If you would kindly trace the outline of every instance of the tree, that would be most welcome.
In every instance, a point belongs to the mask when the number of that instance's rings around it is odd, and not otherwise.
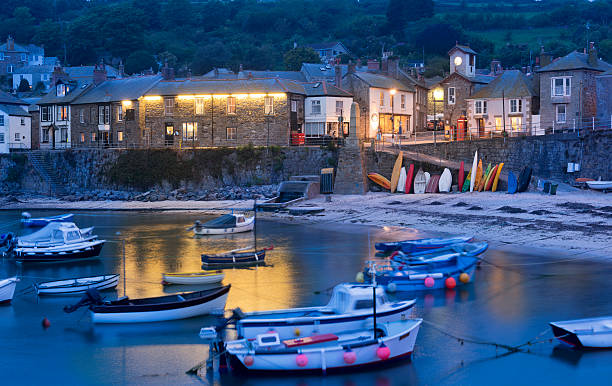
[[[155,71],[157,68],[157,64],[154,57],[148,51],[142,50],[138,50],[129,55],[126,60],[125,69],[126,73],[131,74],[139,73],[145,70],[152,69]]]
[[[201,46],[197,51],[192,62],[191,67],[194,74],[201,75],[206,73],[216,67],[223,67],[227,66],[231,58],[231,54],[229,50],[223,42],[218,40],[211,43]]]
[[[434,7],[433,0],[414,0],[410,1],[402,0],[390,0],[388,4],[387,11],[386,13],[389,30],[397,34],[401,35],[403,30],[407,23],[407,22],[419,20],[425,18],[432,17],[434,13]]]
[[[283,59],[286,70],[294,71],[298,71],[301,69],[302,63],[321,63],[319,55],[311,48],[302,46],[293,49],[285,53]]]
[[[30,85],[27,79],[23,78],[20,81],[17,91],[20,92],[29,92],[30,90]]]
[[[457,41],[464,41],[464,33],[451,25],[444,23],[428,24],[415,38],[415,43],[416,47],[424,47],[425,52],[440,55],[446,55],[449,49],[453,47]]]

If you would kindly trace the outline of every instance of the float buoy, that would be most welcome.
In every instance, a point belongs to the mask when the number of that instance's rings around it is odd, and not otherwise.
[[[300,329],[299,328],[295,328],[294,331],[294,335],[299,337],[301,332],[300,333]]]
[[[248,367],[253,365],[254,361],[254,357],[250,355],[246,355],[248,356],[245,356],[244,361],[245,366],[247,366]]]
[[[460,283],[466,284],[470,281],[470,277],[466,272],[460,274],[459,279],[462,282]]]
[[[384,360],[388,359],[390,356],[390,350],[384,343],[380,343],[382,344],[377,348],[376,354],[379,359]]]
[[[296,364],[300,367],[305,367],[308,363],[308,359],[306,355],[304,354],[298,354],[296,358]]]
[[[356,354],[351,350],[349,349],[344,352],[343,357],[345,363],[351,365],[349,364],[353,364],[356,360]]]
[[[358,272],[356,275],[356,282],[361,283],[365,282],[364,281],[364,276],[363,272]]]
[[[387,285],[387,292],[391,293],[395,293],[397,291],[397,287],[396,283],[392,282]]]
[[[46,329],[50,327],[51,324],[48,318],[44,317],[42,321],[42,327]]]
[[[445,284],[446,288],[451,289],[455,288],[456,286],[456,282],[454,278],[453,277],[449,277],[445,280]]]
[[[424,279],[424,283],[425,287],[430,288],[434,286],[435,282],[435,281],[432,277],[428,277]]]

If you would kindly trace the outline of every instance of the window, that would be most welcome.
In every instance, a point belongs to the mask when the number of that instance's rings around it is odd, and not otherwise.
[[[326,127],[325,122],[306,122],[305,125],[305,136],[310,137],[315,137],[324,136],[326,133]]]
[[[80,142],[83,143],[85,142],[85,134],[86,133],[82,132],[80,134]]]
[[[26,61],[27,59],[27,55],[25,54],[21,54],[21,61]]]
[[[21,126],[25,126],[25,118],[21,117],[20,120],[20,124]]]
[[[336,101],[336,115],[341,116],[343,115],[343,101]]]
[[[556,77],[551,79],[551,89],[552,87],[551,94],[553,96],[571,96],[571,77]]]
[[[50,106],[45,106],[41,107],[41,121],[46,122],[50,122],[52,117],[52,107]]]
[[[90,109],[89,114],[89,122],[94,123],[96,118],[95,119],[96,108],[92,106]]]
[[[50,132],[49,134],[49,129],[42,129],[42,143],[47,143],[49,142],[49,138]]]
[[[513,130],[521,130],[522,126],[522,117],[512,117],[510,118],[511,122],[511,126]]]
[[[124,135],[123,131],[118,131],[117,134],[117,141],[119,142],[123,142],[124,140]]]
[[[447,93],[448,91],[448,104],[450,105],[454,105],[456,100],[455,95],[455,87],[449,87]]]
[[[357,310],[373,308],[373,301],[372,299],[369,299],[365,300],[357,300],[355,303],[354,309]]]
[[[164,112],[166,116],[168,116],[173,115],[174,111],[174,105],[175,107],[174,99],[172,98],[167,98],[165,99],[164,100]]]
[[[198,115],[204,115],[204,98],[195,98],[195,114]]]
[[[406,95],[402,94],[400,96],[400,107],[401,109],[405,109],[406,107]]]
[[[197,122],[186,122],[188,123],[183,123],[183,128],[182,132],[183,136],[183,140],[197,140]]]
[[[68,142],[68,129],[66,128],[62,128],[61,131],[61,142]]]
[[[97,134],[96,132],[92,132],[91,135],[91,140],[92,142],[96,142],[97,140]]]
[[[57,121],[64,121],[68,120],[68,106],[66,105],[58,105],[57,108]]]
[[[321,101],[319,100],[315,100],[311,101],[311,106],[312,114],[314,115],[321,114]]]
[[[566,121],[566,105],[562,104],[558,104],[560,105],[556,105],[556,122],[559,123],[565,123]]]
[[[20,133],[16,132],[14,137],[14,141],[17,142],[21,141],[20,140]]]
[[[84,109],[80,109],[79,114],[79,122],[83,124],[84,122],[85,124]]]
[[[13,65],[9,65],[11,64],[7,65],[7,73],[12,73],[13,71]]]
[[[4,61],[3,60],[5,59],[4,54],[3,52],[0,52],[0,60]]]
[[[381,91],[379,96],[380,102],[379,100],[380,106],[384,106],[385,104],[384,97],[384,93],[385,92]]]
[[[99,105],[98,108],[98,124],[102,125],[106,125],[110,124],[110,106],[106,105]]]
[[[226,130],[226,139],[229,140],[236,140],[236,128],[232,128],[228,127]]]
[[[477,100],[473,103],[475,103],[475,114],[480,115],[486,114],[487,112],[487,101],[481,100]]]
[[[227,100],[227,114],[236,114],[236,98],[234,97],[228,97]]]
[[[5,124],[5,119],[4,115],[0,115],[0,126],[4,126]]]
[[[297,101],[295,100],[291,100],[291,112],[297,112]]]
[[[520,99],[511,99],[510,102],[510,113],[521,113],[522,111],[522,100]]]
[[[0,143],[5,143],[5,137],[4,133],[0,133]]]
[[[60,83],[56,85],[56,94],[58,97],[67,95],[66,94],[66,89],[65,85]]]
[[[117,107],[116,105],[116,121],[118,122],[123,121],[123,109],[122,105],[118,105]]]
[[[495,130],[498,131],[502,131],[503,126],[502,117],[496,116],[495,119]]]
[[[165,124],[166,130],[166,136],[173,136],[174,134],[174,127],[172,123],[167,123]]]
[[[267,96],[264,99],[264,114],[267,115],[273,115],[274,101],[273,97]]]

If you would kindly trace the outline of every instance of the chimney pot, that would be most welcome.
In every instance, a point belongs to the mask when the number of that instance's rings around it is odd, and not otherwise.
[[[341,67],[340,65],[336,65],[335,68],[335,86],[340,87],[341,87],[342,77],[342,72]]]

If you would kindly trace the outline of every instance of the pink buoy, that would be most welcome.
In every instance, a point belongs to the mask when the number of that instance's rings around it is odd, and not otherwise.
[[[300,367],[305,367],[308,363],[308,359],[306,355],[304,354],[298,354],[296,358],[296,364]]]
[[[445,284],[446,288],[451,289],[455,288],[456,286],[456,282],[454,278],[453,277],[449,277],[445,280]]]
[[[254,361],[254,357],[250,355],[246,355],[248,356],[245,356],[244,361],[245,366],[247,366],[248,367],[253,365]]]
[[[355,363],[356,359],[356,355],[353,351],[349,349],[350,350],[345,351],[343,355],[344,362],[349,365]]]
[[[435,282],[435,280],[431,277],[427,277],[426,279],[425,277],[424,283],[425,287],[430,288],[434,286]]]
[[[376,354],[379,359],[384,360],[388,359],[390,356],[390,350],[383,342],[377,349]]]

